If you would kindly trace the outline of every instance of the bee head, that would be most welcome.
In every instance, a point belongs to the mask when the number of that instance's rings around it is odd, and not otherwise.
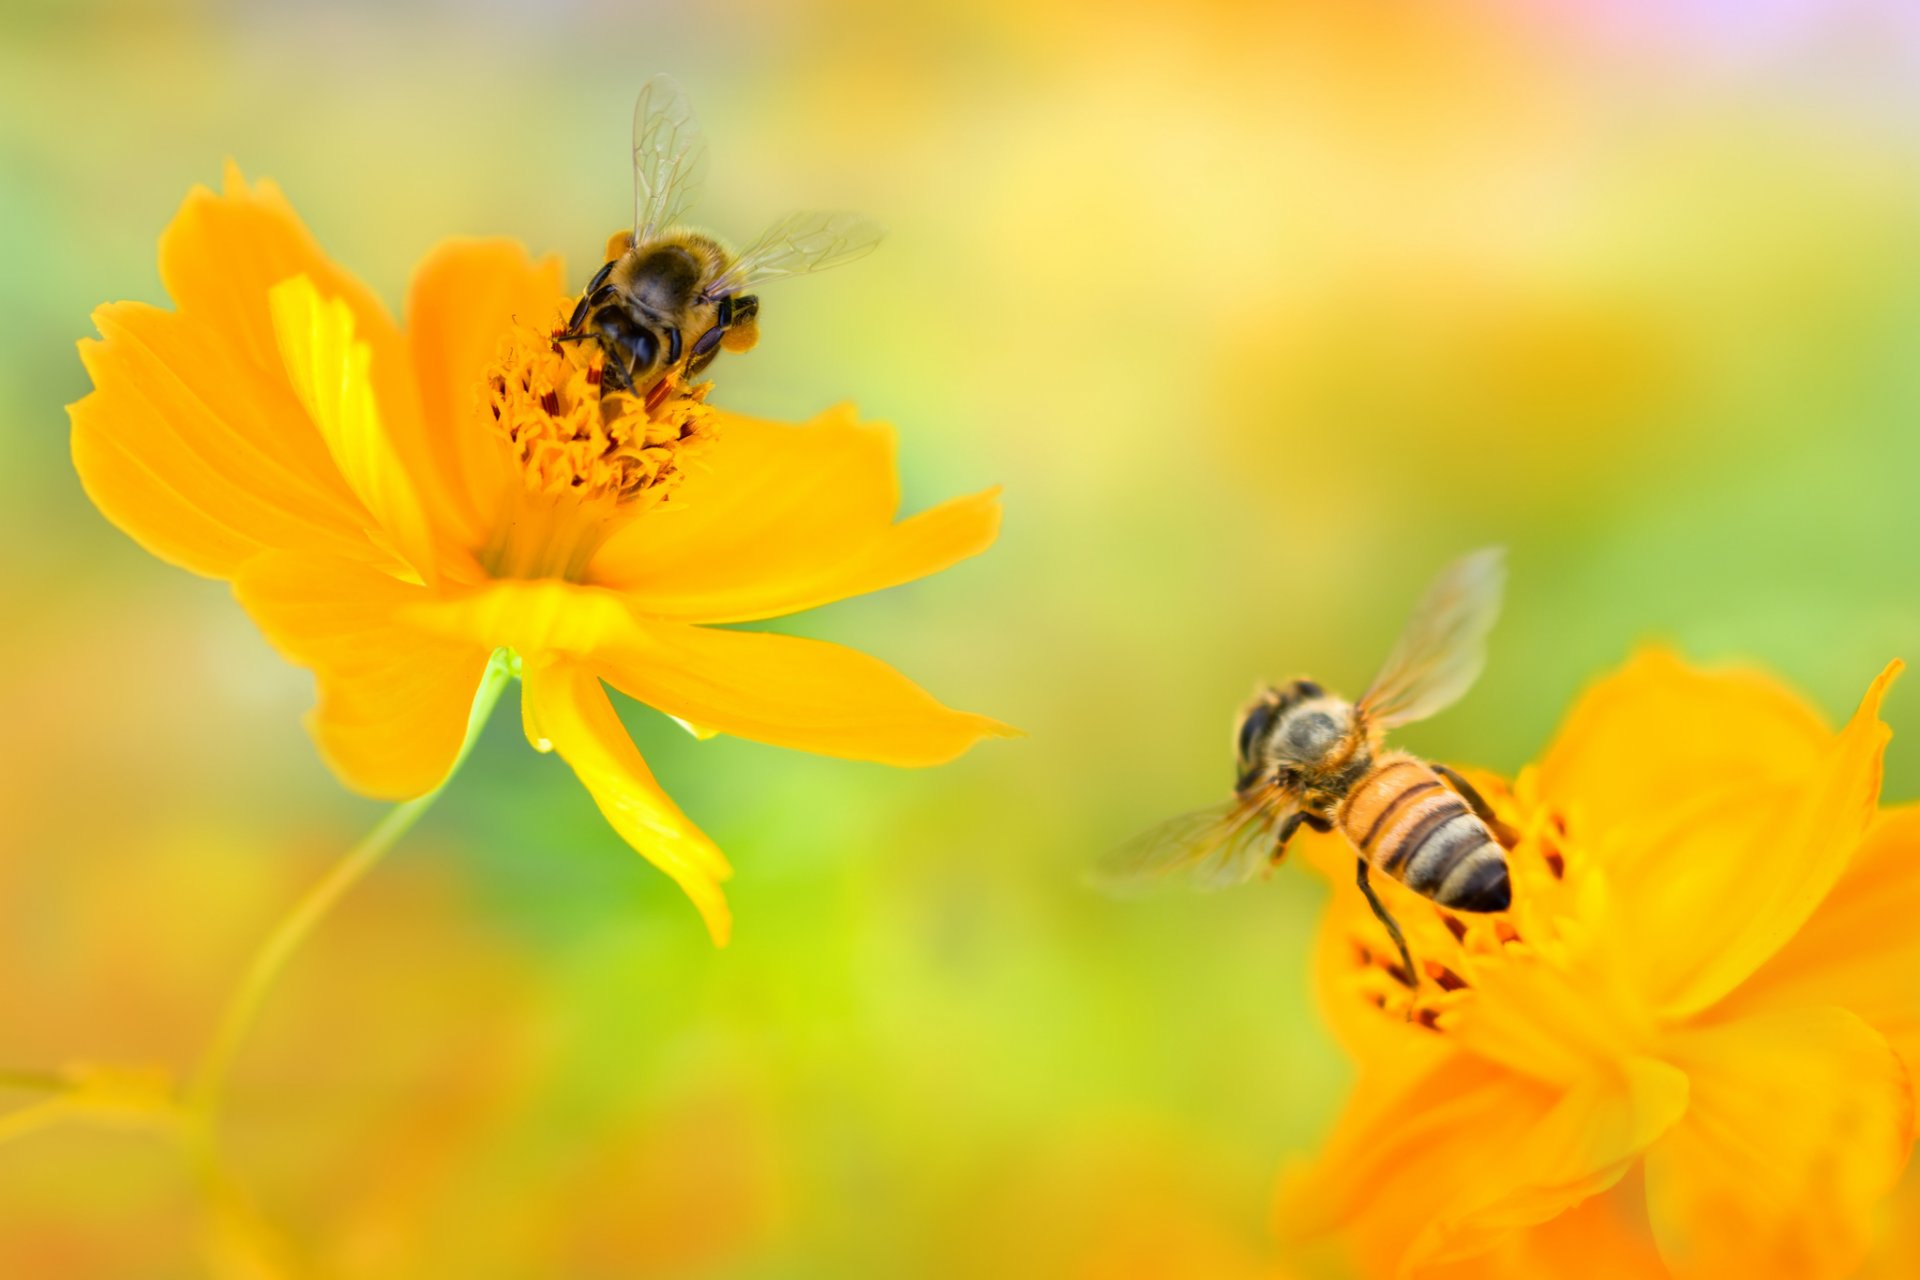
[[[1335,707],[1306,705],[1327,697],[1323,687],[1308,679],[1296,679],[1282,686],[1265,686],[1241,713],[1237,729],[1237,789],[1243,790],[1254,783],[1279,758],[1310,765],[1322,759],[1342,738],[1347,728]]]

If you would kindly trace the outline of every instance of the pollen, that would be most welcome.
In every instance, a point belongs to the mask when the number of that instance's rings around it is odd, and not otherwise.
[[[518,475],[477,558],[495,578],[558,578],[581,581],[595,552],[616,529],[641,512],[670,502],[715,440],[716,414],[705,402],[710,383],[683,384],[673,374],[642,396],[615,390],[602,383],[602,355],[593,342],[560,343],[550,334],[516,322],[503,337],[479,389],[488,422],[503,443]]]
[[[651,506],[668,499],[684,480],[688,467],[712,441],[714,413],[704,402],[709,383],[685,387],[670,381],[645,398],[601,386],[601,355],[593,342],[557,343],[547,334],[517,323],[507,333],[485,378],[483,392],[494,426],[510,447],[528,492]]]

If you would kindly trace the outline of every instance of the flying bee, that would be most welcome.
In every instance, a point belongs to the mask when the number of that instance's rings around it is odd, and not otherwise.
[[[799,212],[783,217],[737,254],[713,237],[680,225],[704,179],[708,148],[682,89],[670,78],[659,74],[645,83],[635,104],[633,130],[635,217],[632,232],[619,232],[608,242],[608,259],[589,282],[565,329],[554,336],[561,342],[594,340],[604,353],[603,385],[635,393],[649,393],[678,368],[687,378],[700,374],[722,350],[744,352],[757,342],[759,298],[747,290],[763,283],[848,262],[874,249],[882,237],[882,229],[861,216],[843,212]]]
[[[1237,774],[1234,799],[1166,821],[1108,855],[1098,871],[1101,882],[1116,888],[1171,875],[1185,875],[1199,888],[1219,888],[1245,881],[1281,860],[1288,840],[1302,824],[1322,833],[1338,829],[1357,853],[1357,885],[1398,948],[1409,985],[1419,981],[1402,932],[1369,881],[1375,869],[1442,906],[1467,913],[1498,912],[1510,906],[1511,892],[1505,853],[1513,837],[1470,783],[1453,770],[1383,746],[1385,732],[1443,711],[1466,693],[1485,665],[1485,641],[1499,609],[1504,572],[1502,551],[1487,548],[1446,567],[1429,589],[1384,667],[1358,702],[1349,702],[1305,678],[1263,688],[1239,716],[1236,729]]]

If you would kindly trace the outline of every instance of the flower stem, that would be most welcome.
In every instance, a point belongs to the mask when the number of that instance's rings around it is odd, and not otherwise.
[[[215,1033],[187,1090],[186,1104],[203,1146],[211,1149],[215,1121],[228,1074],[284,966],[330,909],[430,808],[465,761],[513,673],[510,654],[503,649],[493,655],[476,692],[465,737],[446,776],[432,791],[393,808],[353,849],[301,898],[253,956],[241,981],[225,1007]]]

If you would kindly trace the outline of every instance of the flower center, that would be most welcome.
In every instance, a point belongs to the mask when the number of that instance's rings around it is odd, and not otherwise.
[[[1346,984],[1353,996],[1398,1021],[1409,1021],[1428,1030],[1444,1033],[1456,1014],[1477,1000],[1476,987],[1509,964],[1550,962],[1562,949],[1565,923],[1579,916],[1584,871],[1565,816],[1527,801],[1525,779],[1517,791],[1498,785],[1480,785],[1499,815],[1520,837],[1505,853],[1513,889],[1513,908],[1494,915],[1455,912],[1401,890],[1389,902],[1406,936],[1418,973],[1408,974],[1396,948],[1371,915],[1356,911],[1349,915]]]
[[[593,341],[557,343],[550,334],[515,322],[504,337],[480,388],[493,425],[518,468],[518,484],[511,487],[480,560],[490,573],[501,578],[558,577],[578,581],[599,546],[630,517],[669,500],[685,479],[689,464],[709,447],[715,435],[715,412],[704,402],[710,383],[683,386],[673,374],[644,397],[602,386],[602,352]]]

